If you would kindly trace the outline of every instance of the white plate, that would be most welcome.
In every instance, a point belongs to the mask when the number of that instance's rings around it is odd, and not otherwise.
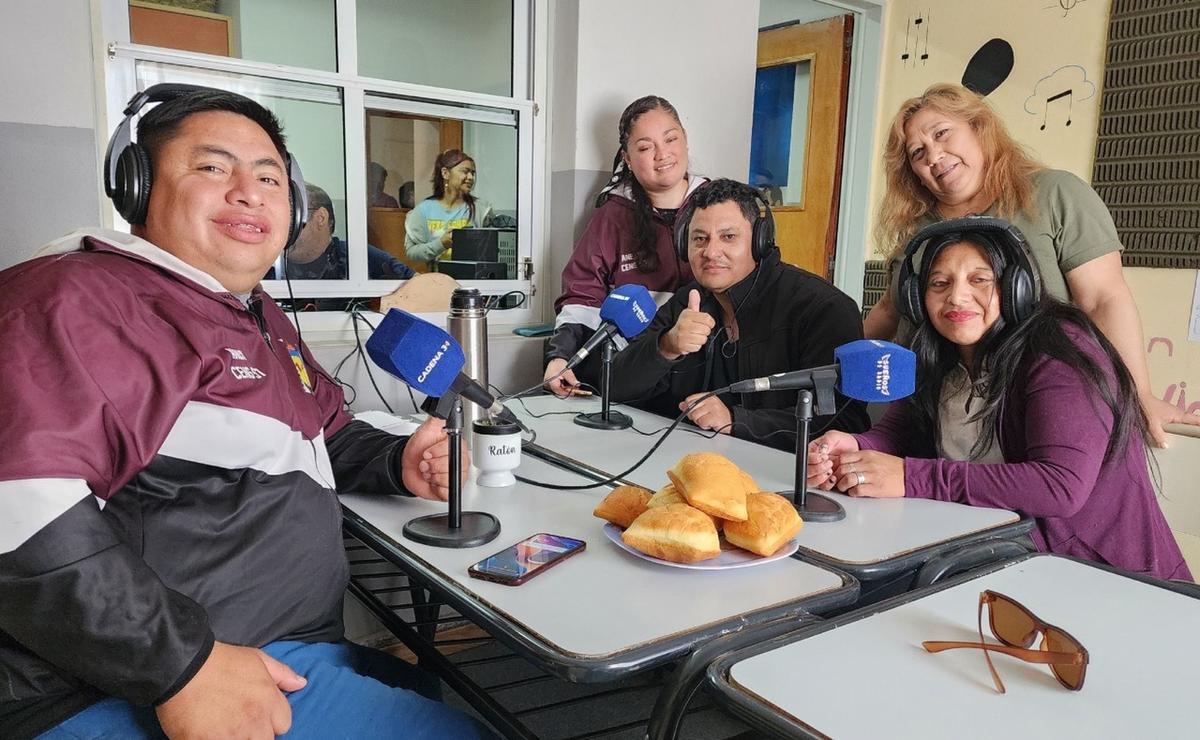
[[[798,550],[798,541],[795,537],[786,543],[772,555],[764,557],[721,541],[722,551],[720,555],[711,559],[694,563],[678,563],[653,557],[639,551],[625,543],[621,538],[623,530],[610,523],[605,523],[602,528],[606,536],[620,548],[640,558],[654,563],[681,568],[707,570],[721,570],[750,567],[760,565],[791,556]]]

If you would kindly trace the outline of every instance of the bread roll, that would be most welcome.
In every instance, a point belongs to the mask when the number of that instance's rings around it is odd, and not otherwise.
[[[692,563],[713,558],[721,554],[718,535],[711,519],[702,512],[686,504],[674,503],[648,509],[631,524],[622,535],[622,540],[630,546],[650,556],[678,563]]]
[[[746,521],[737,522],[731,521],[725,523],[724,532],[726,540],[732,544],[765,557],[773,554],[802,529],[803,522],[790,501],[779,494],[766,492],[756,492],[748,495],[747,500],[748,517]]]
[[[608,494],[593,511],[593,515],[624,529],[646,511],[651,495],[648,490],[631,486],[620,486]]]
[[[743,521],[747,518],[746,505],[746,491],[747,483],[743,472],[733,463],[723,456],[713,453],[694,453],[684,456],[668,473],[669,478],[692,506],[716,517],[727,520]]]
[[[761,491],[761,489],[753,477],[749,473],[739,469],[741,473],[747,494]]]
[[[673,483],[667,483],[652,496],[647,504],[648,508],[653,508],[673,503],[687,503],[685,498],[675,487]]]
[[[661,488],[652,496],[647,504],[648,508],[653,508],[669,504],[678,503],[687,504],[686,498],[678,492],[673,483],[668,483]],[[713,522],[713,523],[719,534],[723,526],[723,520],[707,514]]]

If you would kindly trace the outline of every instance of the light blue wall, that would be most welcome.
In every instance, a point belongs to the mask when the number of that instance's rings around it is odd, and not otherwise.
[[[107,137],[97,140],[92,69],[91,17],[88,3],[75,0],[45,0],[41,2],[13,3],[5,6],[4,43],[0,45],[0,67],[7,72],[0,76],[0,207],[0,270],[28,258],[39,246],[78,227],[100,225],[102,200],[97,151]]]
[[[218,5],[218,12],[234,18],[236,56],[250,60],[330,71],[336,71],[336,41],[334,0],[221,0]]]
[[[512,0],[358,0],[359,72],[364,75],[420,84],[508,96],[511,92]]]
[[[463,149],[475,159],[478,183],[475,192],[479,197],[491,202],[496,211],[515,215],[517,200],[517,129],[493,124],[466,122],[463,128]]]

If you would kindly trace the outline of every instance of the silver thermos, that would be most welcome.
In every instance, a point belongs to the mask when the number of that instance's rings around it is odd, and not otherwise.
[[[459,288],[452,293],[447,329],[463,349],[465,356],[464,373],[476,381],[484,388],[488,388],[487,324],[483,297],[478,289]],[[463,402],[465,438],[469,445],[474,422],[484,416],[484,410],[472,402]]]

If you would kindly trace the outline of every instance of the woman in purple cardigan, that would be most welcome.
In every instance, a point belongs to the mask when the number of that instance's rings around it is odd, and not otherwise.
[[[883,419],[865,434],[827,433],[810,443],[808,485],[869,497],[918,497],[1015,510],[1036,519],[1032,537],[1039,550],[1077,557],[1160,578],[1192,578],[1157,503],[1148,468],[1148,430],[1130,373],[1109,341],[1079,309],[1040,295],[1038,276],[1019,231],[1000,219],[969,217],[931,225],[913,238],[899,271],[901,312],[918,327],[912,346],[917,355],[917,389],[911,398],[892,404]]]

